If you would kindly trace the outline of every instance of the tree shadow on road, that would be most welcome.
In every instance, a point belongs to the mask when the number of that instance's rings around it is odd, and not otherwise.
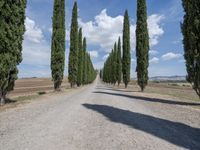
[[[200,149],[200,129],[191,127],[185,124],[171,121],[147,115],[120,109],[118,108],[113,107],[104,105],[83,104],[83,106],[87,108],[97,112],[100,113],[106,117],[111,121],[116,123],[120,123],[126,125],[127,125],[135,129],[143,131],[157,137],[176,145],[187,149],[198,150]]]
[[[118,96],[125,97],[138,100],[152,102],[157,103],[155,102],[159,103],[170,104],[174,105],[178,105],[193,106],[200,106],[200,103],[186,102],[177,101],[171,100],[159,99],[155,98],[151,98],[140,96],[126,95],[127,94],[115,93],[105,92],[99,91],[95,91],[92,93],[105,94],[109,95]]]
[[[109,88],[101,87],[97,87],[94,89],[101,90],[107,90],[114,91],[127,92],[125,93],[132,92],[141,92],[139,91],[127,90],[121,89],[117,89]]]

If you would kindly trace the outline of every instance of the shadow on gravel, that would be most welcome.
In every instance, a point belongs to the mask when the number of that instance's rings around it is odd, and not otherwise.
[[[104,90],[117,91],[124,92],[128,92],[126,93],[131,92],[140,92],[140,91],[126,90],[119,89],[107,88],[103,87],[105,88],[97,87],[94,89]]]
[[[140,96],[126,95],[127,94],[114,93],[106,92],[96,91],[92,93],[104,94],[116,96],[118,96],[130,98],[143,101],[154,102],[155,104],[155,102],[167,104],[179,105],[192,106],[200,106],[200,103],[183,102],[179,101],[169,100],[161,99],[153,98],[149,98]]]
[[[102,114],[106,117],[111,121],[116,123],[120,123],[126,125],[127,125],[135,129],[140,130],[153,135],[157,137],[167,141],[178,146],[180,146],[187,149],[198,150],[200,149],[200,129],[191,127],[185,124],[162,119],[147,115],[120,109],[119,108],[115,108],[110,106],[102,105],[83,104],[83,106],[87,108]]]

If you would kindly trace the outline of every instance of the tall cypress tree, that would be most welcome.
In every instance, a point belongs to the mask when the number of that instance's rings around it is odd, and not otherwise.
[[[113,83],[115,85],[117,81],[118,76],[117,78],[118,72],[117,68],[118,70],[117,63],[117,44],[115,41],[114,47],[113,60],[113,69],[114,67],[113,76],[114,74]]]
[[[183,3],[182,3],[185,13],[184,17],[184,21],[182,25],[182,28],[184,49],[185,54],[184,55],[186,62],[186,67],[188,75],[187,76],[187,81],[191,83],[194,89],[199,97],[200,99],[200,10],[200,1],[198,0],[182,0]]]
[[[53,21],[53,30],[52,35],[51,54],[51,69],[52,79],[54,83],[54,88],[56,91],[60,90],[60,88],[63,78],[64,71],[65,57],[65,0],[54,0],[54,4]]]
[[[83,45],[82,36],[82,28],[80,28],[79,31],[79,43],[78,58],[78,75],[77,82],[77,86],[80,86],[82,83],[83,69],[83,48],[82,43]]]
[[[122,72],[122,65],[121,50],[121,43],[120,36],[118,40],[117,51],[117,77],[118,87],[121,82]]]
[[[126,10],[125,13],[124,17],[123,34],[123,53],[122,64],[123,68],[122,66],[123,77],[123,81],[125,85],[125,88],[127,88],[128,84],[130,81],[130,72],[131,62],[130,45],[130,25],[129,21],[128,10]]]
[[[147,13],[146,0],[138,0],[137,3],[137,19],[136,38],[136,49],[137,65],[136,69],[137,75],[137,82],[141,89],[141,91],[144,91],[145,88],[148,83],[148,75],[149,57],[149,38],[147,20]]]
[[[83,75],[82,80],[83,78],[82,83],[82,84],[86,84],[87,80],[87,71],[86,73],[87,69],[87,51],[86,53],[87,45],[86,39],[84,36],[83,43]]]
[[[2,106],[5,102],[5,99],[6,95],[9,91],[13,90],[18,71],[17,66],[22,60],[22,47],[23,35],[25,31],[25,27],[24,23],[25,17],[25,10],[27,1],[26,0],[22,0],[20,1],[1,1],[0,4],[0,42],[1,40],[0,49],[0,102]]]
[[[75,2],[74,5],[72,12],[71,30],[70,35],[70,50],[69,57],[68,74],[68,79],[71,85],[71,87],[74,87],[77,82],[78,68],[78,19],[77,21],[78,13],[77,2]]]

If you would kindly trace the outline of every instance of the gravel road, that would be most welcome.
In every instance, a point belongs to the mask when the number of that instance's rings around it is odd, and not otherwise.
[[[46,95],[37,100],[0,112],[0,150],[169,150],[189,149],[196,150],[200,150],[200,111],[192,107],[197,103],[191,103],[161,99],[154,99],[138,96],[137,92],[133,92],[121,89],[117,90],[102,84],[97,79],[94,84],[65,93]]]

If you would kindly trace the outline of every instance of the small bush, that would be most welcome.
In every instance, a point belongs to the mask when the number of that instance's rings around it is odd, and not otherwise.
[[[43,95],[47,93],[45,91],[41,91],[37,93],[39,94],[37,95]]]
[[[180,85],[176,83],[172,83],[167,85],[174,86],[178,86]]]

